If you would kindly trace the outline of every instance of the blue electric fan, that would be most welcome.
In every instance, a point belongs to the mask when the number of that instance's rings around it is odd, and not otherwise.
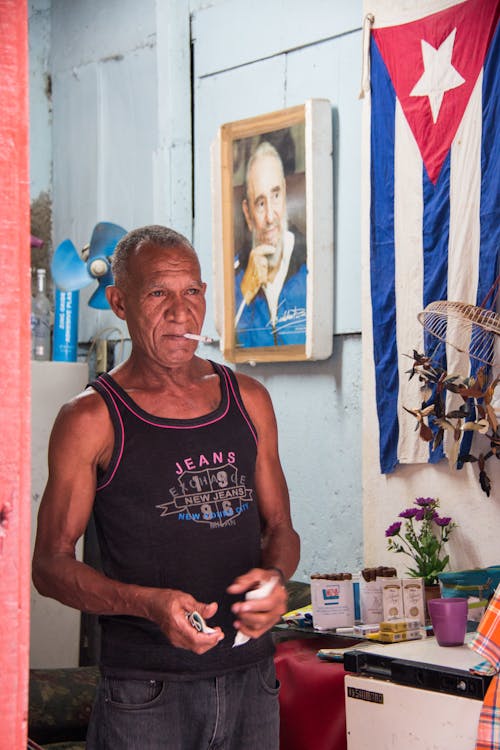
[[[126,232],[121,226],[108,222],[100,222],[94,228],[88,248],[84,248],[85,260],[70,239],[66,239],[58,245],[54,253],[51,264],[51,271],[54,281],[58,288],[64,291],[74,291],[82,289],[96,279],[99,284],[88,301],[89,306],[99,309],[108,309],[109,305],[105,295],[105,287],[113,283],[110,260],[117,243]]]

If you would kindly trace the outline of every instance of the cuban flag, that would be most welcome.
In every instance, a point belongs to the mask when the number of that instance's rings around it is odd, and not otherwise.
[[[380,443],[380,472],[389,473],[400,463],[436,462],[443,457],[443,445],[435,450],[419,438],[414,417],[402,408],[419,408],[422,400],[417,379],[409,380],[413,349],[424,353],[424,329],[416,317],[430,302],[447,299],[481,306],[499,273],[500,232],[499,199],[500,176],[499,95],[499,0],[432,1],[415,0],[412,18],[409,4],[379,0],[365,0],[365,9],[371,31],[366,46],[369,82],[364,95],[369,119],[369,148],[364,147],[370,186],[369,213],[370,274],[373,342]],[[443,344],[442,361],[448,372],[469,372],[468,357]]]

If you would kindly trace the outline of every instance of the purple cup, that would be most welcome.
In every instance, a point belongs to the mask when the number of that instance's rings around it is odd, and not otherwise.
[[[441,646],[458,646],[464,643],[465,636],[467,625],[468,599],[461,597],[451,597],[449,598],[437,598],[429,600],[427,604],[433,629],[437,642]]]

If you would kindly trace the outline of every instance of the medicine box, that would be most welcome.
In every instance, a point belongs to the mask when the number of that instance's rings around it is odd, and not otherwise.
[[[364,624],[378,624],[383,618],[382,595],[382,579],[380,578],[368,582],[364,580],[360,580],[360,606],[361,622]]]
[[[404,617],[403,598],[401,580],[396,578],[387,578],[382,580],[382,596],[383,620],[390,620],[399,619]]]
[[[311,596],[313,620],[313,626],[317,629],[332,629],[340,627],[352,627],[354,623],[354,597],[352,580],[337,581],[333,580],[313,578],[311,582]]]
[[[417,619],[423,627],[425,624],[425,602],[423,578],[403,578],[401,580],[403,595],[403,603],[405,615],[408,618]]]

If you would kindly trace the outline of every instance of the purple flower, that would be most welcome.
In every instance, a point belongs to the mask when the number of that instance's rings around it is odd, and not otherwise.
[[[395,522],[392,524],[386,529],[385,534],[386,537],[391,537],[396,535],[399,533],[401,526],[401,522]]]
[[[451,517],[441,517],[437,516],[433,518],[435,522],[438,526],[444,527],[451,523],[452,520]]]
[[[421,508],[417,510],[416,511],[415,516],[415,520],[420,521],[424,520],[425,516],[425,512],[426,510],[425,508]]]
[[[399,513],[399,517],[404,518],[412,518],[416,516],[419,511],[418,509],[414,508],[409,508]]]
[[[424,508],[430,506],[432,506],[435,502],[436,501],[432,498],[428,498],[420,497],[415,499],[415,503],[421,507]]]

